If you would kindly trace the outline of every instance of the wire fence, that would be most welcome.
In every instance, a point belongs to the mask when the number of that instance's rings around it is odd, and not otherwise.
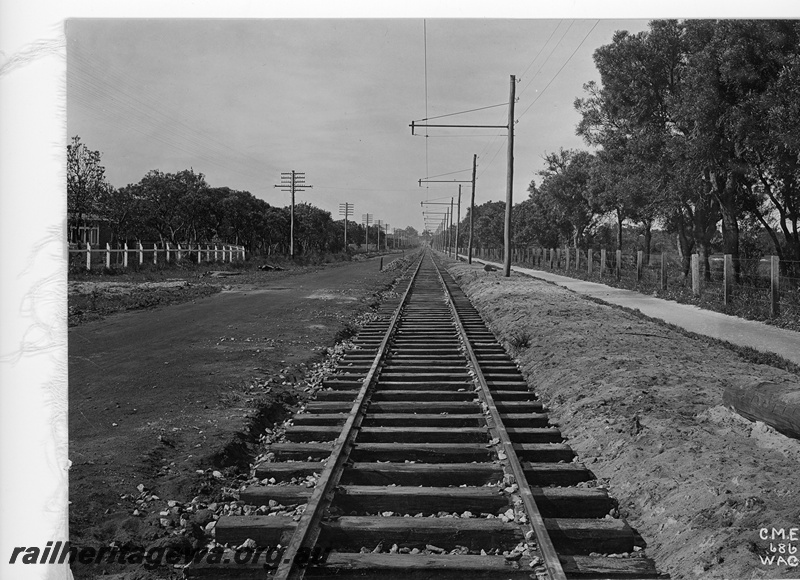
[[[685,258],[667,253],[645,254],[593,248],[588,249],[528,247],[512,250],[512,264],[523,267],[553,271],[563,275],[629,289],[746,318],[766,321],[779,326],[800,330],[800,261],[779,260],[777,256],[766,256],[759,259],[742,258],[735,262],[731,255],[711,255],[705,262],[696,254]],[[503,262],[503,248],[480,248],[473,251],[473,257],[496,262]]]

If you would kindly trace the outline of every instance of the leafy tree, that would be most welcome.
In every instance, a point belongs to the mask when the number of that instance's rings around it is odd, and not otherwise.
[[[78,228],[85,226],[89,217],[98,213],[98,200],[110,186],[105,180],[105,168],[100,164],[101,156],[100,152],[91,150],[80,140],[79,136],[74,136],[67,146],[67,187],[68,223],[74,230],[72,242],[80,241]]]
[[[602,212],[602,208],[598,201],[599,197],[593,187],[596,183],[593,178],[596,162],[595,156],[585,151],[567,150],[560,149],[558,153],[548,153],[545,158],[547,166],[538,173],[544,179],[537,190],[533,184],[529,191],[542,203],[541,208],[547,212],[561,239],[577,248],[586,230],[592,227]]]
[[[477,248],[496,248],[503,247],[504,239],[505,202],[500,201],[496,202],[489,201],[475,207],[473,246]],[[464,234],[464,239],[468,239],[470,227],[470,209],[468,209],[460,227]]]
[[[140,182],[130,187],[131,193],[141,200],[141,206],[143,217],[150,227],[156,231],[161,239],[175,244],[196,236],[200,220],[208,213],[204,210],[208,186],[202,174],[196,174],[192,169],[173,174],[164,173],[154,169],[148,172]]]

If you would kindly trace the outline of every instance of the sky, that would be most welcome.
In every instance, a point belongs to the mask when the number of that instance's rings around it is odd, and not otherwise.
[[[151,169],[171,173],[190,168],[204,174],[210,186],[246,190],[275,206],[289,205],[289,194],[276,187],[282,171],[302,171],[312,188],[296,196],[338,216],[340,203],[352,203],[357,221],[366,213],[394,227],[424,227],[421,201],[447,202],[459,194],[456,183],[419,183],[419,179],[470,180],[473,154],[478,154],[475,204],[506,198],[507,130],[487,128],[417,129],[412,137],[410,122],[485,107],[491,108],[429,121],[436,124],[507,125],[511,74],[516,76],[514,171],[514,201],[522,201],[546,154],[561,148],[586,148],[574,131],[579,117],[572,104],[587,81],[599,79],[591,56],[597,48],[610,42],[616,30],[645,31],[648,20],[608,19],[409,18],[361,19],[95,19],[75,18],[67,21],[67,132],[101,154],[107,178],[116,188],[137,182]],[[462,217],[467,211],[471,184],[462,184]],[[430,204],[428,211],[442,211],[443,207]]]

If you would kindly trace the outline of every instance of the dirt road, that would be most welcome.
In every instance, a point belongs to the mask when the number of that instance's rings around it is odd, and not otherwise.
[[[252,429],[257,402],[274,420],[296,401],[295,383],[376,299],[376,293],[392,282],[398,272],[378,272],[378,258],[299,274],[264,274],[246,285],[235,285],[217,294],[190,302],[151,310],[123,313],[69,329],[69,374],[70,532],[73,545],[146,545],[166,535],[171,527],[160,525],[160,514],[169,500],[186,501],[201,493],[212,497],[235,477],[235,469],[223,469],[238,462],[246,472],[247,429]],[[75,571],[77,577],[90,577],[103,571],[84,567]],[[225,477],[213,477],[212,470],[221,470]]]

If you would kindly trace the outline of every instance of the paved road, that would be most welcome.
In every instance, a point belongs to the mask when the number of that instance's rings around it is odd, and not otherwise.
[[[563,276],[544,271],[513,266],[512,270],[516,272],[553,283],[578,293],[598,299],[608,303],[638,310],[647,316],[665,321],[695,333],[727,341],[736,345],[749,347],[764,352],[775,353],[800,366],[800,333],[757,322],[650,296],[636,292]],[[473,258],[473,262],[486,263],[502,268],[502,264]]]

